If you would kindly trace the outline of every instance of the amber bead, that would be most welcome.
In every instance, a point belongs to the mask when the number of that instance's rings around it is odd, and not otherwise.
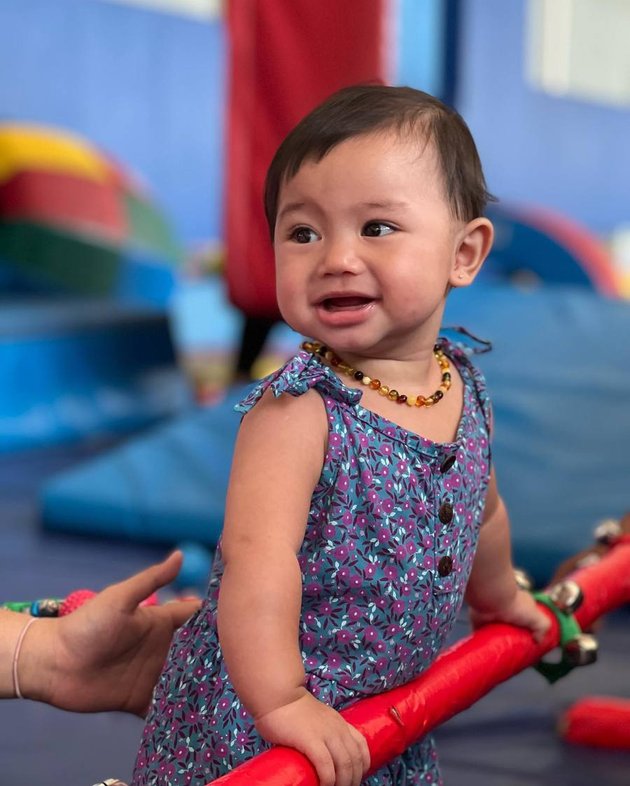
[[[361,381],[364,375],[362,374],[364,373],[359,370],[356,370],[353,376],[355,380]]]
[[[392,400],[397,400],[399,393],[394,389],[390,389],[388,394],[388,398]]]
[[[370,384],[370,388],[374,390],[378,390],[381,386],[381,383],[379,379],[372,379],[371,383]]]
[[[400,394],[397,398],[397,403],[402,404],[406,403],[407,401],[407,396],[403,394]]]

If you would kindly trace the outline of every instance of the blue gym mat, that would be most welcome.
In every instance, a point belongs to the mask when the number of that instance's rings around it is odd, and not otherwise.
[[[5,382],[0,389],[0,453],[126,434],[154,424],[179,411],[191,400],[183,374],[176,364],[176,356],[167,315],[163,310],[143,305],[124,304],[114,299],[94,299],[15,294],[0,296],[0,366]]]
[[[500,488],[510,511],[516,561],[542,583],[562,559],[590,543],[593,525],[601,518],[620,515],[630,507],[630,408],[630,303],[605,299],[586,289],[547,286],[530,291],[480,285],[450,295],[444,325],[463,325],[478,336],[492,340],[494,350],[477,358],[487,377],[495,408],[494,456]],[[51,480],[42,493],[43,526],[52,529],[170,543],[191,540],[214,545],[221,531],[224,499],[234,438],[240,420],[232,405],[244,395],[244,389],[230,391],[224,401],[210,409],[192,411],[94,461]]]

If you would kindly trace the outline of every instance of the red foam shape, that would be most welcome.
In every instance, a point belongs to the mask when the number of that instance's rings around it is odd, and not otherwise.
[[[595,747],[620,750],[630,750],[630,700],[604,697],[589,697],[577,702],[563,714],[559,724],[561,736],[568,742]]]

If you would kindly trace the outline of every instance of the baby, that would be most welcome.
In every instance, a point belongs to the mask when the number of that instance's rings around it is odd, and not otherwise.
[[[493,227],[483,214],[488,195],[478,155],[468,128],[457,113],[426,93],[403,87],[359,86],[340,90],[302,120],[282,143],[268,171],[265,205],[275,252],[278,302],[285,321],[310,340],[278,371],[261,382],[237,407],[244,415],[234,454],[223,533],[204,606],[178,634],[153,700],[136,765],[133,786],[202,786],[275,743],[295,747],[310,759],[323,786],[438,784],[440,778],[433,740],[428,736],[372,775],[365,739],[336,712],[356,700],[405,683],[427,668],[438,654],[466,596],[475,626],[495,620],[526,627],[539,639],[549,624],[529,594],[516,588],[511,560],[508,516],[498,491],[491,459],[491,412],[484,381],[463,347],[438,336],[448,291],[472,284],[492,244]]]

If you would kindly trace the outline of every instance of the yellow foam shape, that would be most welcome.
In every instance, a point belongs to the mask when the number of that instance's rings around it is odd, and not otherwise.
[[[20,172],[26,170],[43,170],[79,176],[101,183],[107,181],[111,166],[99,152],[79,137],[68,132],[36,125],[11,124],[0,124],[0,184]]]

